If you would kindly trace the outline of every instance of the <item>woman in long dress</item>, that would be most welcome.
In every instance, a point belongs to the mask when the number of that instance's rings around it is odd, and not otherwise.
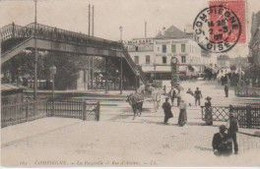
[[[185,100],[181,99],[179,107],[180,111],[178,121],[178,125],[180,126],[184,126],[186,124],[187,120],[187,110],[186,112],[187,108],[187,104],[183,101]]]
[[[209,97],[204,98],[208,101],[206,102],[205,103],[205,119],[206,125],[212,125],[213,123],[212,111],[211,102],[211,97],[207,96]]]

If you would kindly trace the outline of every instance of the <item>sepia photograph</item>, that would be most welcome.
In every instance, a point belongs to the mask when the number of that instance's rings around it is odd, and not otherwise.
[[[79,167],[260,167],[260,0],[255,0],[0,0],[1,115],[1,167],[16,168],[33,168],[48,167],[52,168]]]

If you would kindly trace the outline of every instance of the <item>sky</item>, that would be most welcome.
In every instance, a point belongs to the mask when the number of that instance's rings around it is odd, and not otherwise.
[[[174,25],[183,31],[186,25],[192,24],[196,16],[200,11],[208,6],[208,0],[38,0],[38,22],[44,24],[78,32],[87,33],[88,31],[88,4],[95,5],[95,36],[113,40],[119,40],[120,36],[119,26],[123,26],[123,39],[128,40],[132,38],[140,38],[144,37],[144,22],[147,21],[147,36],[152,37],[158,33],[163,27],[167,27]],[[25,25],[34,21],[34,5],[33,0],[0,0],[0,27],[15,21],[16,24]],[[256,12],[260,10],[260,0],[248,0],[248,9],[247,16],[249,25],[251,20],[252,12]],[[245,47],[241,48],[239,44],[236,50],[236,51],[241,50],[240,53],[248,53]]]

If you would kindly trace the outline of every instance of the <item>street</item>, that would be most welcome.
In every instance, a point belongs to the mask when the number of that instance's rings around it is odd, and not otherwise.
[[[177,127],[178,110],[174,106],[174,118],[170,119],[168,125],[163,125],[163,113],[161,109],[157,112],[153,112],[152,107],[152,103],[144,103],[144,111],[141,116],[132,121],[133,114],[130,107],[127,102],[121,101],[105,101],[101,103],[101,116],[99,122],[64,118],[46,118],[37,120],[30,122],[4,128],[1,130],[2,142],[2,165],[5,166],[46,166],[99,166],[239,166],[256,166],[260,164],[258,158],[251,158],[259,156],[260,142],[260,138],[242,134],[238,134],[239,150],[239,154],[228,157],[217,157],[213,155],[211,146],[212,136],[218,129],[217,125],[211,126],[204,126],[200,116],[200,108],[192,106],[188,110],[188,124],[183,127]],[[227,104],[234,103],[238,100],[230,91],[230,98],[225,99],[221,88],[203,81],[194,83],[187,82],[183,83],[184,90],[192,84],[192,89],[199,85],[203,93],[207,92],[212,94],[213,102],[215,97],[222,98]],[[213,88],[217,88],[214,93],[208,92]],[[240,129],[246,131],[254,129]]]

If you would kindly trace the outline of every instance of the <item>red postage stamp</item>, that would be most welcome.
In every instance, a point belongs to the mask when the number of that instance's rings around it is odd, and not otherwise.
[[[238,43],[246,43],[245,14],[245,0],[215,0],[209,2],[209,7],[204,9],[197,15],[193,24],[193,28],[195,33],[195,40],[198,42],[199,46],[205,50],[215,53],[219,53],[226,52],[230,50]]]

